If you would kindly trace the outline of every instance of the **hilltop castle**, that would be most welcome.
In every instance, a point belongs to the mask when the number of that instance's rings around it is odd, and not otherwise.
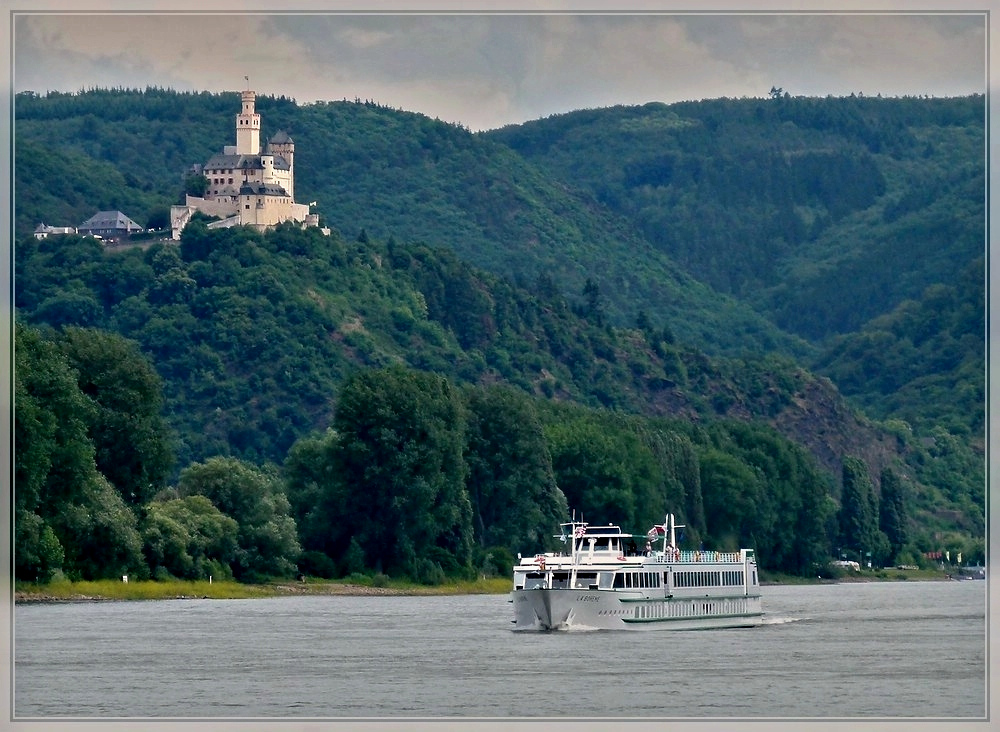
[[[260,116],[255,110],[255,91],[242,91],[242,110],[236,117],[236,145],[224,147],[222,153],[213,155],[203,166],[194,166],[194,172],[203,174],[208,182],[204,197],[186,195],[185,205],[171,206],[171,235],[176,241],[195,211],[222,218],[209,224],[209,228],[249,225],[262,230],[285,221],[301,222],[305,226],[318,226],[318,215],[309,213],[309,205],[294,202],[294,141],[283,131],[278,131],[267,143],[262,151],[260,141]]]

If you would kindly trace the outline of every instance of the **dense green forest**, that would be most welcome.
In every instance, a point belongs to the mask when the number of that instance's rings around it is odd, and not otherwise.
[[[648,240],[697,279],[748,302],[782,328],[815,342],[830,334],[851,332],[934,284],[953,282],[984,252],[985,174],[985,99],[982,95],[951,99],[813,98],[724,99],[582,111],[504,128],[486,135],[510,146],[560,180],[579,186],[638,225]]]
[[[487,133],[565,182],[581,186],[612,209],[634,221],[650,242],[700,281],[740,299],[786,331],[801,335],[820,350],[804,364],[829,377],[871,414],[970,436],[978,452],[985,429],[985,98],[979,95],[954,99],[813,98],[725,99],[574,112]]]
[[[458,386],[441,376],[398,366],[356,371],[341,387],[333,427],[305,435],[293,444],[282,464],[257,465],[231,457],[214,457],[185,467],[173,486],[161,488],[169,442],[158,409],[158,377],[132,341],[103,331],[73,327],[40,330],[17,325],[16,409],[15,574],[18,579],[130,577],[235,578],[248,581],[300,572],[328,577],[376,571],[432,584],[450,577],[506,573],[515,552],[551,547],[547,533],[572,504],[584,513],[640,527],[660,521],[664,505],[675,506],[688,525],[686,543],[732,549],[752,542],[772,569],[803,574],[821,571],[835,547],[872,548],[877,561],[918,561],[923,535],[909,542],[906,500],[891,503],[899,520],[854,519],[854,507],[880,505],[862,461],[846,458],[844,488],[868,493],[836,510],[828,480],[810,455],[766,427],[721,419],[700,427],[685,420],[649,419],[536,399],[508,386]],[[949,546],[982,557],[982,543],[953,537]],[[882,486],[902,484],[890,468],[881,477]]]
[[[981,557],[984,528],[984,312],[982,100],[732,100],[587,111],[479,135],[405,111],[355,101],[300,106],[285,98],[258,98],[266,135],[282,127],[296,138],[296,189],[301,200],[315,200],[333,235],[285,226],[266,233],[190,225],[180,241],[109,250],[96,240],[72,236],[33,240],[34,224],[77,224],[98,209],[119,208],[146,225],[162,224],[168,206],[181,198],[186,169],[231,142],[236,96],[148,90],[17,96],[15,154],[16,427],[18,576],[115,576],[119,573],[250,578],[301,571],[329,575],[379,571],[427,581],[478,571],[503,572],[512,552],[539,549],[569,507],[641,530],[671,509],[688,522],[688,542],[756,546],[766,568],[804,574],[845,547],[872,546],[882,561],[917,562],[920,552],[954,546]],[[138,382],[124,395],[125,378],[99,356],[110,353]],[[89,559],[99,534],[108,547]]]
[[[942,529],[972,558],[978,552],[976,499],[955,490],[947,449],[941,456],[858,417],[818,380],[787,361],[712,358],[675,344],[668,328],[617,329],[604,324],[598,300],[573,307],[555,290],[546,301],[462,263],[447,249],[325,237],[318,230],[282,226],[263,234],[247,229],[209,229],[196,221],[179,242],[107,252],[95,239],[72,236],[26,239],[17,246],[18,288],[18,324],[16,424],[16,450],[19,578],[60,572],[79,577],[130,575],[257,578],[299,570],[328,576],[375,570],[430,582],[473,572],[496,572],[515,552],[538,549],[568,508],[643,528],[670,507],[687,522],[690,545],[756,545],[766,568],[811,573],[836,549],[850,542],[837,527],[840,465],[859,453],[876,476],[890,470],[909,486],[904,516],[918,527],[907,543],[880,542],[880,560],[916,562],[921,551],[939,544]],[[793,442],[777,428],[819,410],[828,410],[820,437],[835,453]],[[80,545],[89,530],[108,546],[95,560]],[[936,466],[938,483],[921,482],[921,465]],[[67,450],[75,462],[73,488],[65,488]],[[943,505],[968,519],[946,521],[935,515]]]

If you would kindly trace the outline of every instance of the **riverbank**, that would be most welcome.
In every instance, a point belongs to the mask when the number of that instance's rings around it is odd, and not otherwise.
[[[126,582],[110,580],[72,582],[64,580],[47,584],[17,583],[14,589],[14,603],[92,602],[179,599],[245,599],[307,595],[373,596],[378,595],[440,595],[503,594],[511,590],[511,579],[499,577],[429,586],[388,579],[378,583],[367,577],[361,581],[309,579],[303,581],[289,580],[258,584],[245,584],[232,581],[134,581]],[[937,569],[900,570],[894,568],[853,573],[834,578],[807,577],[761,572],[762,586],[828,584],[866,582],[933,581],[950,581],[953,575]]]
[[[47,584],[17,583],[14,589],[14,603],[96,602],[177,599],[246,599],[303,595],[430,595],[501,594],[510,591],[510,581],[507,577],[482,579],[429,586],[390,580],[379,586],[374,584],[331,580],[282,581],[259,584],[244,584],[231,581],[214,582],[173,580],[165,581],[133,581],[125,582],[110,580],[72,582],[60,581]]]
[[[912,569],[902,570],[895,568],[865,570],[854,572],[844,572],[838,576],[830,577],[807,577],[760,571],[761,586],[776,585],[799,585],[862,583],[873,582],[930,581],[951,581],[957,572],[953,570],[949,572],[937,569]]]

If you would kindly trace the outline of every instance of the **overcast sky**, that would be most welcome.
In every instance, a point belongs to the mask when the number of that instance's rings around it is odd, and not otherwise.
[[[94,87],[163,88],[216,91],[244,89],[246,75],[258,93],[290,96],[301,102],[362,98],[482,130],[582,108],[722,97],[764,97],[774,85],[793,95],[962,95],[986,91],[986,22],[984,14],[770,14],[759,12],[732,14],[487,14],[309,14],[181,13],[175,10],[165,14],[14,14],[13,19],[13,83],[15,91],[76,91]]]

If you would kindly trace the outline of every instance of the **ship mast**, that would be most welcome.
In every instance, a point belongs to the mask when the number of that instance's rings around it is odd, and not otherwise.
[[[579,554],[582,550],[584,540],[581,531],[578,537],[578,526],[575,515],[575,510],[574,508],[570,530],[571,551],[569,579],[569,587],[575,587],[578,570]],[[584,526],[581,513],[580,526]]]
[[[664,551],[666,551],[668,535],[669,537],[669,546],[678,549],[675,532],[675,528],[683,528],[687,525],[677,525],[675,522],[675,517],[672,513],[667,515],[666,520],[667,531],[665,531],[664,538]]]

